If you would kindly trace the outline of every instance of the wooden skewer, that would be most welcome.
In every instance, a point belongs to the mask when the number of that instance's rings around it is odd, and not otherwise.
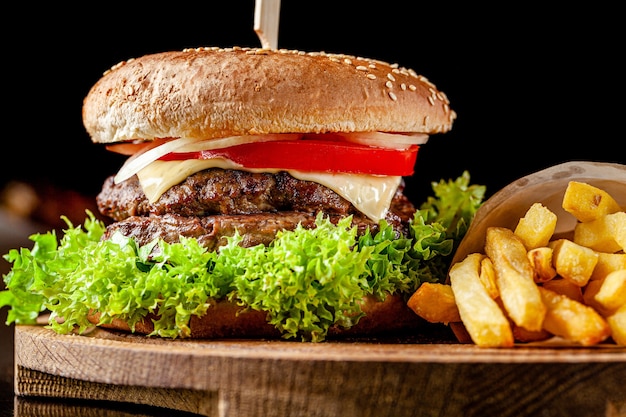
[[[280,11],[280,0],[256,0],[255,6],[254,29],[261,42],[262,47],[268,49],[277,49]]]

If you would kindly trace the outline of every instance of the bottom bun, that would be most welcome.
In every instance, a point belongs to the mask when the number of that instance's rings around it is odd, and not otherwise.
[[[190,338],[201,339],[230,338],[280,338],[282,333],[267,321],[267,313],[254,310],[246,310],[242,307],[227,301],[213,302],[205,315],[201,317],[193,316],[190,321]],[[376,336],[401,333],[414,330],[420,327],[425,322],[409,308],[401,295],[387,295],[385,300],[379,301],[372,297],[366,297],[362,305],[362,309],[365,314],[357,324],[348,329],[338,326],[334,326],[329,329],[327,338]],[[89,316],[89,321],[100,327],[130,332],[132,331],[126,322],[120,319],[113,319],[111,323],[99,324],[100,313],[95,312]],[[144,320],[136,324],[133,333],[148,335],[154,331],[152,320],[157,317],[149,314]]]

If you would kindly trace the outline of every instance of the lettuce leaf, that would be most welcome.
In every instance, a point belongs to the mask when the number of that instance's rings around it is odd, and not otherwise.
[[[441,282],[445,280],[450,259],[484,197],[485,187],[469,184],[469,174],[465,172],[455,181],[432,183],[434,194],[416,211],[407,236],[397,236],[387,221],[381,220],[376,235],[368,231],[360,237],[349,216],[335,225],[319,213],[314,228],[280,232],[272,244],[244,248],[239,245],[243,238],[235,233],[219,251],[207,251],[194,239],[184,239],[174,245],[159,240],[141,247],[132,239],[117,234],[107,241],[100,240],[106,228],[89,210],[83,226],[75,226],[64,217],[68,227],[59,240],[54,232],[32,235],[33,248],[11,249],[4,257],[13,267],[3,278],[7,289],[0,292],[0,307],[10,306],[6,324],[33,324],[41,312],[50,311],[48,327],[59,333],[84,332],[94,325],[87,319],[91,311],[99,311],[101,323],[108,323],[117,318],[124,319],[132,329],[148,315],[155,315],[153,336],[174,338],[190,336],[189,322],[192,316],[203,316],[210,307],[210,300],[228,299],[248,308],[267,312],[268,321],[285,337],[317,342],[325,340],[329,328],[335,325],[350,328],[363,316],[359,303],[367,294],[383,299],[387,293],[401,293],[408,297],[424,282]]]

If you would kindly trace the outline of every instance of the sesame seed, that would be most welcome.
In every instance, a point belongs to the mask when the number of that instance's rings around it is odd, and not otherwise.
[[[349,65],[351,65],[352,64],[352,60],[348,58],[344,58],[343,62]]]
[[[390,81],[394,81],[396,80],[394,76],[390,73],[389,74],[388,72],[387,77]]]
[[[407,87],[405,83],[401,83],[401,84],[400,86],[403,91],[404,91],[408,88]]]
[[[368,78],[372,80],[376,79],[377,78],[375,74],[369,73],[367,74],[367,78]]]
[[[421,81],[429,86],[434,88],[435,87],[426,77],[422,76],[419,77]]]
[[[363,71],[367,71],[367,67],[362,65],[358,65],[357,67],[356,65],[356,70]]]
[[[393,92],[389,91],[388,94],[390,98],[394,101],[397,101],[397,97]]]
[[[412,91],[416,91],[417,89],[417,87],[415,85],[411,84],[410,83],[409,88]]]
[[[428,98],[429,103],[432,105],[433,105],[435,104],[433,99],[430,95]]]
[[[387,81],[385,84],[386,87],[390,89],[393,88],[393,83],[391,81]]]

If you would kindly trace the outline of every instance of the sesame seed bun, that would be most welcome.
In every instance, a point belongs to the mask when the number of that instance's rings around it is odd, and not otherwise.
[[[425,78],[408,69],[376,60],[336,54],[244,48],[202,48],[153,54],[122,62],[108,71],[92,88],[84,100],[83,122],[94,143],[112,143],[139,139],[148,140],[169,137],[183,137],[203,139],[250,134],[287,133],[362,132],[373,131],[435,134],[449,131],[456,116],[444,94]]]

